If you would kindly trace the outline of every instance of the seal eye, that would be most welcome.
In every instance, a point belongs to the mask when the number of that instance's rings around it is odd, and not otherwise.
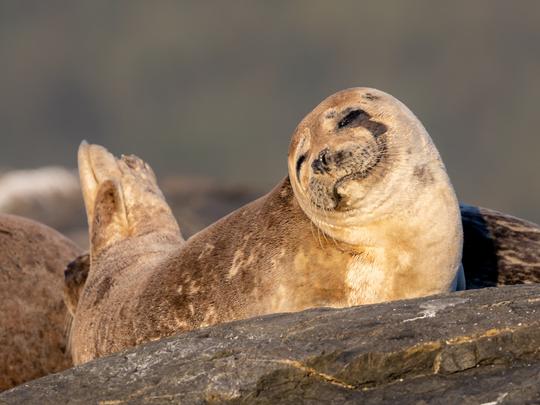
[[[386,125],[380,122],[371,120],[371,116],[367,113],[361,109],[357,109],[351,111],[345,115],[337,125],[338,129],[341,129],[345,127],[352,127],[350,128],[362,127],[370,131],[374,138],[377,138],[381,135],[387,132],[388,128]]]
[[[348,126],[355,122],[364,120],[365,119],[369,119],[369,117],[363,110],[359,109],[350,112],[343,118],[341,120],[338,124],[338,129],[340,129]]]
[[[302,164],[305,162],[306,156],[305,154],[299,157],[296,163],[296,175],[298,179],[299,180],[300,180],[299,175],[300,175],[300,171]]]

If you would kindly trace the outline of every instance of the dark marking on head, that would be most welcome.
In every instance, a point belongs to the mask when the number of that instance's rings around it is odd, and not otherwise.
[[[300,181],[300,172],[302,164],[305,162],[306,157],[305,153],[298,158],[298,159],[296,163],[296,176],[299,181]]]
[[[358,109],[349,112],[339,121],[338,125],[338,129],[342,128],[347,127],[356,122],[359,122],[364,119],[369,119],[369,118],[365,112],[365,111]],[[357,126],[359,125],[355,125],[353,126]]]
[[[379,97],[371,93],[366,93],[361,96],[364,98],[370,100],[375,100],[379,99]]]
[[[337,127],[338,129],[349,128],[363,127],[370,131],[375,138],[387,132],[388,128],[385,124],[375,121],[371,120],[371,116],[363,110],[359,109],[355,109],[351,111],[348,111],[344,117],[339,121]]]
[[[327,119],[331,119],[335,117],[336,115],[336,111],[334,110],[332,110],[328,112],[325,117]]]
[[[113,284],[112,278],[109,276],[107,276],[97,285],[96,294],[95,300],[93,305],[95,306],[98,305],[105,296],[109,291]]]
[[[413,176],[417,178],[422,184],[429,184],[433,182],[434,181],[434,177],[432,172],[431,171],[427,166],[423,165],[414,167],[413,174]]]

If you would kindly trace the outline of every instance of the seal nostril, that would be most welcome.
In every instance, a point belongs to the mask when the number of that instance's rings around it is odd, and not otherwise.
[[[324,166],[328,166],[328,162],[327,153],[323,153],[325,154],[322,154],[321,158],[320,158]]]
[[[316,159],[312,162],[312,168],[315,173],[322,174],[330,172],[330,165],[332,158],[331,160],[330,154],[328,149],[323,149],[319,154]]]
[[[314,173],[319,174],[325,173],[324,172],[324,168],[322,163],[319,159],[315,159],[312,163],[312,165],[311,165],[314,172]]]

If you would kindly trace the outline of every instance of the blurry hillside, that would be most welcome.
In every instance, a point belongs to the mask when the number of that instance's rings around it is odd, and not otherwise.
[[[400,98],[421,118],[439,148],[462,201],[490,207],[540,222],[540,159],[540,115],[537,110],[540,93],[540,1],[464,1],[441,2],[421,1],[328,1],[260,2],[97,0],[87,2],[0,0],[0,167],[21,169],[49,165],[75,166],[76,147],[82,139],[104,144],[116,153],[135,153],[151,163],[161,179],[173,175],[215,177],[220,184],[245,184],[265,191],[285,174],[287,148],[291,132],[302,117],[323,98],[340,89],[360,85],[380,88]]]
[[[0,212],[34,219],[59,231],[73,240],[83,249],[88,249],[88,235],[86,215],[77,173],[60,167],[44,167],[36,169],[0,172]],[[170,176],[160,180],[159,183],[167,201],[179,223],[183,237],[187,239],[200,230],[263,194],[260,190],[240,185],[223,185],[213,179],[197,177]]]

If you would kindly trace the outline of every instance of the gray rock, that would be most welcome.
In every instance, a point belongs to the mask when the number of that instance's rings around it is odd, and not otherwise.
[[[464,235],[463,261],[467,283],[467,289],[481,288],[504,285],[540,283],[540,227],[534,223],[486,208],[462,205],[461,211]]]
[[[540,285],[521,285],[462,292],[383,304],[342,309],[319,308],[298,313],[273,315],[225,324],[180,335],[145,345],[25,384],[0,394],[0,404],[27,403],[52,404],[157,404],[174,402],[189,403],[348,403],[453,404],[540,403]]]

